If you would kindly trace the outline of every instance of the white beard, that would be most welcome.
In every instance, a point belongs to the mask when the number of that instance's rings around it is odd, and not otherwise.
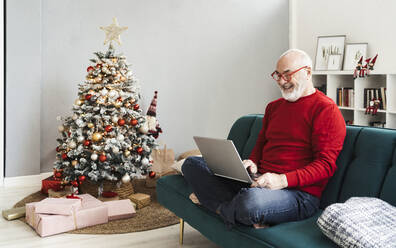
[[[304,92],[306,88],[306,84],[296,84],[296,85],[292,92],[285,92],[285,90],[280,86],[279,85],[282,95],[282,97],[286,100],[290,102],[294,102],[298,100],[302,95]]]

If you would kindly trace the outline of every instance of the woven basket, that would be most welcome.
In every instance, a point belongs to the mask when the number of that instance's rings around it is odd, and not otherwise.
[[[127,183],[122,183],[120,187],[118,189],[117,186],[117,182],[108,181],[104,181],[103,184],[103,192],[111,191],[112,192],[116,192],[120,198],[121,199],[127,199],[129,195],[134,194],[134,188],[131,182]],[[95,197],[99,197],[98,192],[98,188],[99,190],[100,183],[89,180],[85,180],[80,186],[80,192],[86,194],[84,193],[90,194]]]

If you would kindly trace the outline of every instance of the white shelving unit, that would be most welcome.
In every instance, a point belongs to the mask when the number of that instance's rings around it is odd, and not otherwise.
[[[326,94],[335,102],[337,102],[337,88],[344,88],[348,87],[354,89],[354,107],[348,107],[338,106],[345,120],[353,121],[354,125],[370,126],[370,122],[376,121],[385,122],[385,127],[388,128],[396,129],[396,74],[380,73],[375,71],[371,72],[369,77],[353,79],[353,71],[313,71],[313,82],[315,87],[326,85]],[[386,103],[387,107],[386,110],[378,110],[377,115],[366,115],[363,103],[364,101],[364,88],[379,88],[384,86],[386,89]]]

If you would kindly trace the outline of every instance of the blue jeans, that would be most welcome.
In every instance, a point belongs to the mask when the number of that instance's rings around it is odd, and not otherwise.
[[[268,224],[273,225],[285,222],[302,220],[315,214],[319,207],[319,199],[305,192],[294,189],[271,190],[266,188],[251,188],[248,184],[216,176],[211,171],[202,157],[188,157],[185,161],[182,167],[182,171],[186,180],[189,184],[200,202],[203,206],[214,212],[218,212],[225,222],[230,225],[234,225],[236,222],[247,225],[258,224]]]

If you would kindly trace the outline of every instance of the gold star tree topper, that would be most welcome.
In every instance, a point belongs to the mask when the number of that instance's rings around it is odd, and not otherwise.
[[[120,34],[127,29],[129,28],[127,27],[120,27],[116,18],[114,16],[113,21],[113,23],[108,26],[99,28],[106,32],[106,37],[104,42],[105,46],[108,42],[115,41],[120,45],[121,45]]]

